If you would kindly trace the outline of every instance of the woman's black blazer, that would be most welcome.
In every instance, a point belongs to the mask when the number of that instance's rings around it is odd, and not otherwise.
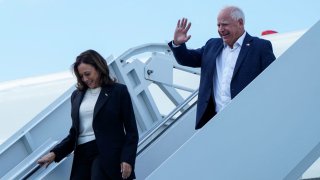
[[[94,109],[93,122],[92,124],[95,135],[98,148],[101,159],[102,165],[110,177],[119,177],[120,169],[120,162],[128,162],[132,167],[134,169],[138,140],[138,132],[130,96],[126,86],[115,82],[113,85],[109,85],[102,87]],[[70,128],[69,135],[65,138],[52,150],[56,155],[55,161],[58,162],[74,150],[77,146],[77,141],[79,133],[79,107],[86,91],[82,91],[76,90],[72,93],[71,100],[72,108],[71,106],[72,127]],[[131,178],[135,177],[133,170]]]

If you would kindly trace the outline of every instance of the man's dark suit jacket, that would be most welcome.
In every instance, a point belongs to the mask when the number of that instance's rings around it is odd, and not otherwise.
[[[172,46],[172,41],[168,43],[178,63],[185,66],[194,67],[201,67],[201,73],[199,91],[197,106],[197,112],[195,129],[199,129],[202,127],[216,114],[215,109],[215,105],[213,93],[213,77],[216,66],[216,62],[217,56],[221,54],[224,46],[222,38],[212,38],[201,48],[193,50],[188,50],[185,44],[175,47]],[[231,95],[231,99],[235,97],[240,92],[270,64],[275,60],[271,43],[269,41],[255,37],[246,34],[236,63],[230,87]]]
[[[115,84],[102,87],[94,109],[93,122],[92,124],[96,139],[96,141],[100,155],[102,164],[105,170],[112,179],[118,179],[120,172],[120,162],[128,162],[134,170],[138,140],[138,133],[133,109],[130,96],[125,85],[115,83]],[[79,134],[79,107],[86,91],[75,90],[71,97],[72,109],[71,107],[72,126],[67,137],[52,150],[56,155],[55,161],[58,162],[61,160],[74,150],[77,146],[77,141]],[[135,176],[133,171],[130,178],[134,178]]]

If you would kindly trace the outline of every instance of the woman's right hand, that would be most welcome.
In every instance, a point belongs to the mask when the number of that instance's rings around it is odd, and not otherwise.
[[[51,152],[47,154],[40,158],[37,162],[40,166],[44,166],[46,168],[53,162],[56,156],[54,152]]]
[[[180,45],[188,41],[191,37],[191,35],[187,35],[188,32],[191,26],[191,25],[190,21],[188,24],[188,20],[185,18],[180,19],[178,20],[174,35],[174,39],[173,41],[174,45]]]

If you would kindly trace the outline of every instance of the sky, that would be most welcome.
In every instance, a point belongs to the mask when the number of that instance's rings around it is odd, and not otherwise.
[[[192,37],[186,45],[191,48],[201,47],[210,37],[218,37],[216,25],[216,18],[219,10],[227,5],[237,5],[244,11],[246,18],[245,28],[248,33],[254,36],[260,36],[262,31],[271,29],[283,33],[308,29],[320,20],[320,0],[293,1],[265,0],[202,0],[198,1],[184,0],[164,0],[160,1],[146,0],[92,0],[88,1],[80,0],[0,0],[0,21],[1,25],[0,36],[0,62],[1,66],[0,77],[0,82],[60,72],[69,70],[77,55],[88,49],[93,49],[98,51],[106,58],[112,55],[116,57],[133,47],[148,43],[165,43],[171,41],[178,18],[186,17],[192,24],[189,33]]]

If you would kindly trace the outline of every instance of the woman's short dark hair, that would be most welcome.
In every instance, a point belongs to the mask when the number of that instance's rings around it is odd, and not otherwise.
[[[82,63],[91,65],[96,69],[100,76],[100,85],[103,86],[112,84],[116,82],[116,79],[110,77],[109,70],[106,60],[97,52],[93,50],[88,50],[83,52],[78,56],[77,57],[75,63],[73,63],[72,68],[75,75],[77,79],[77,86],[76,84],[77,89],[81,90],[85,90],[89,87],[83,82],[78,70],[78,66]]]

